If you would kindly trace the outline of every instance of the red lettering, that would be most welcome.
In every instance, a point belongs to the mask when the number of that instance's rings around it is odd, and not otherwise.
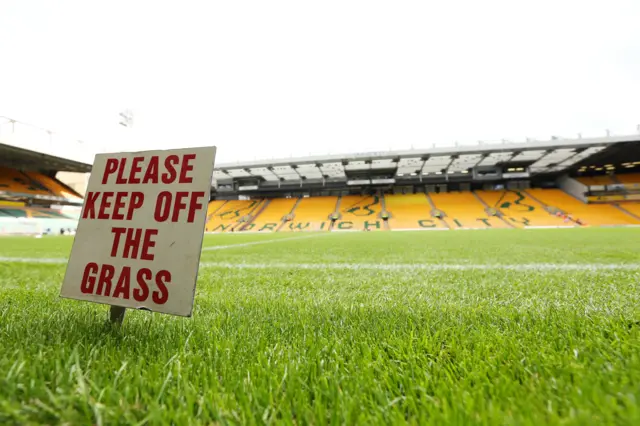
[[[89,262],[85,267],[83,274],[81,285],[81,292],[85,294],[93,294],[94,288],[96,281],[95,275],[98,271],[99,268],[97,264],[93,262]]]
[[[111,218],[114,220],[122,220],[124,219],[124,215],[120,213],[120,209],[126,206],[126,204],[122,199],[127,197],[129,193],[125,192],[117,192],[116,195],[115,202],[113,208],[113,212]]]
[[[114,234],[114,238],[111,251],[111,257],[116,257],[119,246],[120,238],[122,234],[126,231],[126,228],[122,227],[112,227],[112,234]]]
[[[109,296],[111,291],[112,281],[115,274],[115,269],[113,265],[103,264],[100,272],[96,294],[99,295]]]
[[[152,236],[158,235],[158,229],[146,229],[143,241],[141,254],[140,259],[145,260],[154,260],[154,253],[149,253],[149,249],[155,247],[156,243],[157,242],[151,239]]]
[[[141,192],[132,192],[131,195],[131,201],[129,205],[129,209],[128,210],[126,219],[131,220],[133,216],[134,211],[142,206],[144,201],[144,194]]]
[[[135,289],[133,293],[134,299],[139,302],[144,302],[148,297],[149,293],[149,289],[148,285],[146,281],[152,278],[152,272],[147,268],[142,268],[137,272],[136,279],[138,284],[140,288]]]
[[[123,267],[112,297],[117,298],[121,297],[128,300],[130,296],[130,267],[128,266]]]
[[[203,204],[198,202],[200,198],[204,197],[205,193],[203,192],[192,192],[190,202],[189,209],[188,218],[187,222],[191,223],[194,222],[195,217],[195,213],[203,207]]]
[[[127,184],[127,182],[125,178],[124,180],[124,175],[126,160],[126,158],[121,158],[119,168],[115,183],[118,184]]]
[[[172,218],[171,222],[178,222],[180,213],[180,211],[185,209],[187,205],[182,200],[188,196],[190,192],[183,191],[179,191],[175,194],[176,196],[175,201]]]
[[[128,228],[126,234],[123,251],[123,258],[130,258],[137,259],[141,240],[142,233],[142,229],[138,228]]]
[[[118,163],[118,159],[114,158],[108,158],[106,161],[105,169],[102,180],[102,184],[107,184],[109,175],[113,174],[117,169]]]
[[[82,216],[83,220],[87,218],[94,219],[95,217],[95,204],[97,199],[100,195],[100,192],[89,192],[86,197],[85,204]]]
[[[140,180],[138,176],[137,178],[137,173],[139,173],[142,169],[140,165],[140,164],[144,159],[144,157],[134,157],[132,161],[132,164],[131,169],[129,175],[128,183],[131,184],[140,184]]]
[[[163,191],[158,194],[156,202],[155,210],[154,215],[154,219],[158,222],[162,222],[166,221],[168,217],[170,212],[170,208],[171,194],[169,191]]]
[[[193,169],[193,164],[190,164],[190,161],[196,159],[196,154],[184,154],[183,157],[183,162],[181,166],[180,176],[179,179],[179,183],[192,183],[192,176],[187,176],[187,172],[194,170]]]
[[[103,220],[109,219],[109,214],[104,211],[110,207],[111,207],[111,203],[109,200],[114,194],[114,192],[104,192],[102,198],[97,218]]]
[[[142,181],[143,184],[151,183],[156,184],[158,183],[158,165],[159,161],[158,156],[152,156],[147,167],[145,174]]]
[[[174,164],[178,164],[180,160],[177,155],[169,155],[165,160],[164,164],[166,169],[167,169],[167,173],[163,173],[161,179],[164,184],[170,184],[174,182],[176,178],[176,170]]]
[[[161,305],[166,303],[168,299],[168,292],[166,284],[171,282],[171,273],[166,270],[162,270],[157,273],[155,280],[158,290],[153,292],[152,296],[152,300],[157,304]]]

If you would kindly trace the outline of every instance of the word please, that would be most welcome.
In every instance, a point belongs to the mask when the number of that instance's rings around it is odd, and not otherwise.
[[[120,185],[127,184],[156,184],[160,183],[165,184],[170,184],[176,182],[181,184],[192,183],[192,176],[188,175],[194,168],[192,161],[196,158],[196,154],[186,154],[181,156],[175,155],[168,155],[161,164],[158,156],[151,156],[147,164],[142,164],[146,158],[141,156],[133,158],[130,164],[127,163],[127,158],[107,158],[104,173],[102,177],[102,184],[113,183]]]

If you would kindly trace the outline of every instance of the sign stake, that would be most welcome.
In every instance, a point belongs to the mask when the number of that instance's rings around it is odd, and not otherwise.
[[[110,308],[110,322],[113,324],[122,324],[123,322],[126,311],[126,308],[112,305]]]

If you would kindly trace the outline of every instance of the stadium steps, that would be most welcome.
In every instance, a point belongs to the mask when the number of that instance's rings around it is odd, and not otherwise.
[[[640,203],[629,204],[624,206],[616,203],[612,205],[624,213],[625,213],[637,220],[640,221]]]
[[[504,217],[503,213],[498,209],[493,209],[498,212],[497,218],[511,228],[516,228],[513,224],[508,222]],[[475,198],[484,206],[485,210],[486,211],[492,208],[474,191],[471,191]]]
[[[301,201],[303,197],[298,197],[294,204],[288,213],[281,218],[281,222],[280,224],[277,228],[275,232],[279,232],[286,224],[287,222],[284,218],[284,216],[294,215],[292,216],[295,217],[295,209],[297,208]]]
[[[267,199],[261,199],[244,217],[248,216],[248,220],[243,222],[242,223],[239,219],[235,226],[232,226],[232,230],[235,232],[236,230],[240,231],[255,219],[255,216],[261,212],[264,207],[270,201]]]
[[[339,195],[337,198],[334,210],[330,215],[336,214],[339,215],[342,199],[342,195]],[[333,229],[337,221],[330,221],[329,228],[330,233]]]
[[[259,210],[254,214],[250,214],[250,219],[241,226],[239,230],[242,231],[248,226],[255,222],[255,221],[265,210],[269,205],[272,201],[266,198],[265,202],[258,206]]]
[[[386,204],[386,199],[383,193],[381,191],[379,195],[382,209],[381,212],[385,212],[388,213],[387,207]],[[389,220],[384,220],[381,218],[383,222],[383,226],[386,231],[390,230]]]
[[[431,208],[431,211],[438,209],[439,210],[436,206],[433,200],[429,194],[425,192],[424,194],[428,201]],[[451,225],[449,223],[446,219],[446,212],[444,212],[445,216],[439,219],[442,224],[448,229],[452,229]]]

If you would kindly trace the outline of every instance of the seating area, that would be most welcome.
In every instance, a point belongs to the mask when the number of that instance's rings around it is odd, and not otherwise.
[[[513,226],[518,228],[529,227],[546,227],[569,226],[576,226],[571,222],[566,222],[561,218],[549,213],[541,203],[530,197],[527,191],[504,190],[502,191],[476,191],[476,193],[489,207],[494,208],[502,212],[504,219]]]
[[[640,225],[640,203],[626,203],[618,206],[611,204],[586,204],[559,189],[516,190],[376,195],[359,196],[355,195],[273,199],[267,200],[214,200],[208,206],[206,232],[292,232],[315,231],[356,231],[458,229],[487,229],[541,227],[573,227],[583,225],[604,226],[627,225]],[[444,214],[442,219],[431,215],[438,211]],[[388,213],[387,221],[382,215],[383,211]],[[332,220],[331,216],[336,213],[340,216]],[[564,214],[554,213],[554,209],[558,210]]]
[[[382,211],[382,197],[377,195],[371,196],[366,196],[350,195],[341,197],[339,210],[341,217],[336,222],[333,229],[338,231],[355,230],[360,230],[377,231],[385,229],[384,222],[379,216]]]
[[[486,210],[487,208],[471,191],[465,192],[456,192],[428,194],[437,209],[443,211],[446,215],[445,219],[450,228],[454,229],[459,228],[474,229],[497,228],[506,228],[510,226],[498,216],[490,216]]]
[[[588,225],[597,226],[630,225],[635,225],[640,224],[640,221],[611,204],[587,204],[569,195],[563,191],[558,189],[531,189],[526,192],[528,192],[546,205],[559,208],[571,215],[574,219],[578,219]]]
[[[219,205],[221,206],[208,215],[205,227],[205,231],[210,232],[235,232],[246,226],[251,215],[259,212],[266,202],[266,200],[229,200]]]
[[[277,232],[283,223],[283,219],[292,212],[298,201],[298,198],[283,198],[279,199],[274,199],[270,200],[263,211],[251,222],[242,230],[254,230],[260,232]]]
[[[640,202],[637,202],[633,203],[623,203],[619,204],[619,207],[623,209],[625,211],[632,214],[633,215],[640,219]]]
[[[618,183],[615,178],[610,175],[599,175],[597,176],[585,176],[577,177],[576,180],[583,184],[588,186],[605,185],[610,185]]]
[[[322,196],[320,197],[314,197],[302,198],[296,207],[293,211],[293,219],[285,223],[279,231],[283,232],[314,231],[325,231],[330,229],[331,222],[329,216],[336,211],[336,206],[338,201],[338,197],[332,196]]]
[[[82,197],[55,179],[36,172],[24,172],[14,169],[0,166],[0,191],[4,191],[19,194],[49,196],[57,196],[71,201],[82,202]]]
[[[4,217],[25,218],[59,219],[73,219],[56,210],[47,208],[31,207],[26,207],[10,206],[0,205],[0,215]]]
[[[640,173],[632,173],[628,174],[621,174],[616,176],[617,179],[620,183],[625,184],[640,184]]]
[[[389,223],[391,229],[404,229],[409,230],[413,229],[417,230],[426,229],[447,229],[447,223],[443,220],[432,217],[431,212],[432,208],[426,195],[419,192],[419,194],[401,194],[385,195],[386,205],[387,210],[392,213]]]
[[[0,166],[0,191],[5,191],[15,193],[33,195],[52,195],[54,194],[43,185],[33,181],[25,174],[17,170]]]
[[[70,189],[64,186],[62,183],[55,179],[37,172],[24,172],[31,180],[41,184],[45,187],[56,196],[72,200],[78,201],[82,201],[82,197]]]

